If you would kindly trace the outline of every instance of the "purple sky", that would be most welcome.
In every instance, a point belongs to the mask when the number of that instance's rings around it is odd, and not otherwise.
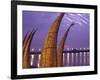
[[[77,24],[73,26],[70,31],[67,39],[65,45],[65,49],[68,48],[89,48],[89,18],[90,18],[89,14],[85,13],[66,13],[63,18],[61,23],[58,35],[58,45],[59,43],[59,42],[64,34],[64,33],[72,22],[72,21],[76,23]],[[23,37],[24,37],[27,32],[32,30],[33,28],[35,29],[39,28],[38,29],[36,33],[33,38],[32,42],[31,49],[34,48],[36,50],[37,50],[42,47],[43,47],[44,40],[51,25],[56,18],[59,14],[60,13],[48,12],[43,12],[27,11],[23,11]]]

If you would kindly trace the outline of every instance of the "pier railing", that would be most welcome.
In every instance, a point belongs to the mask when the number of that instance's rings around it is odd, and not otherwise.
[[[64,66],[88,66],[90,63],[90,52],[88,48],[72,49],[74,48],[70,49],[69,48],[65,51],[63,51],[63,58]],[[41,53],[40,49],[38,52],[31,51],[30,54],[30,63],[31,67],[39,67]]]

